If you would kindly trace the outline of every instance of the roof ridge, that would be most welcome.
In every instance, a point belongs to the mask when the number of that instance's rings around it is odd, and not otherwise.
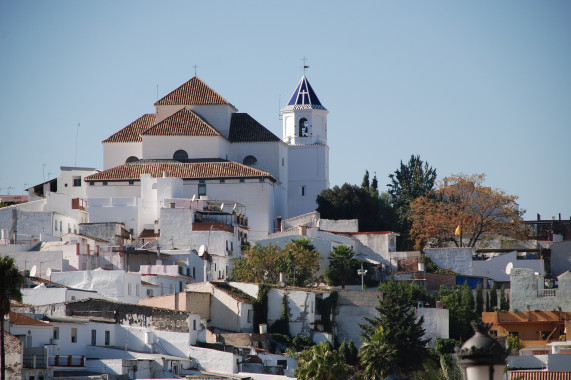
[[[179,110],[153,126],[142,133],[141,136],[166,136],[222,136],[218,131],[199,115],[186,106]]]
[[[226,104],[235,107],[196,75],[154,103],[155,106],[166,105],[196,105],[219,104]]]
[[[150,128],[155,124],[156,116],[154,113],[146,113],[141,116],[101,142],[104,143],[127,142],[141,142],[142,140],[140,136],[141,134]]]

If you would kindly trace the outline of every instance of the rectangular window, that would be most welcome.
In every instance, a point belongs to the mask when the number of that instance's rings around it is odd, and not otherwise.
[[[140,292],[140,288],[139,284],[136,284],[136,296],[138,297]]]
[[[72,328],[71,331],[71,342],[73,343],[77,343],[77,328]]]
[[[194,318],[193,323],[193,330],[197,330],[196,321]]]
[[[71,226],[69,222],[68,225],[68,233],[71,233]]]
[[[277,364],[278,366],[282,366],[285,369],[289,368],[287,366],[287,360],[277,360]]]
[[[63,232],[62,221],[59,221],[59,230]]]
[[[89,185],[92,186],[94,185],[94,181],[89,181]]]
[[[92,329],[91,332],[91,344],[92,346],[96,346],[96,336],[97,338],[96,330]]]
[[[53,339],[59,339],[59,327],[54,327],[53,334]]]
[[[110,344],[110,332],[111,331],[107,330],[105,332],[105,346],[109,346]]]
[[[128,283],[128,285],[127,292],[130,297],[132,291],[131,287],[131,283]]]
[[[244,183],[245,181],[245,179],[244,178],[240,178],[239,181],[240,183]]]
[[[305,196],[306,187],[305,186],[301,186],[300,188],[301,194],[301,196]]]
[[[205,196],[207,194],[206,191],[206,184],[204,183],[199,183],[198,186],[198,195],[201,196]]]
[[[109,185],[108,184],[108,182],[107,181],[103,181],[102,185],[105,186]]]
[[[247,313],[247,321],[248,323],[252,323],[252,311],[250,308]]]
[[[225,183],[225,179],[220,179],[220,183]]]
[[[229,248],[229,242],[230,241],[226,240],[226,249],[228,252]]]
[[[233,251],[233,242],[230,242],[230,250]]]
[[[57,225],[58,227],[58,223],[57,219],[54,223],[55,225],[54,226],[54,230],[57,231],[58,230]]]
[[[73,186],[76,187],[81,187],[81,177],[73,177]]]

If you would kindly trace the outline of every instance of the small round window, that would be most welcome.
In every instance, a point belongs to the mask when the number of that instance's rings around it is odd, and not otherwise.
[[[130,163],[135,162],[139,160],[136,156],[131,156],[127,158],[125,162],[128,163]]]
[[[251,155],[249,155],[244,158],[243,163],[245,165],[250,165],[248,166],[257,165],[258,163],[257,158]]]
[[[186,151],[182,150],[178,150],[174,153],[173,158],[174,160],[183,161],[181,160],[186,160],[188,159],[188,155]]]

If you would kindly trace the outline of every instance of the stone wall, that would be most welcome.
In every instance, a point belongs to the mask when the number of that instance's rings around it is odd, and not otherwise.
[[[473,252],[472,248],[428,248],[423,251],[436,265],[443,269],[450,269],[458,274],[467,275],[472,275],[472,258]]]
[[[562,311],[571,311],[571,272],[566,272],[558,277],[558,288],[554,289],[544,289],[544,275],[534,275],[533,270],[525,268],[518,268],[512,270],[510,274],[511,283],[510,296],[510,310],[526,310],[528,306],[532,310],[557,310],[560,306]]]

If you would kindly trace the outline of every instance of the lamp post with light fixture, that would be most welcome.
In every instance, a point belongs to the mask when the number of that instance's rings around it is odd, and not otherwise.
[[[480,323],[472,321],[472,326],[476,334],[464,343],[461,348],[455,351],[458,356],[463,369],[464,380],[503,380],[506,364],[507,350],[503,348],[497,340],[488,335],[488,331],[492,324]]]

